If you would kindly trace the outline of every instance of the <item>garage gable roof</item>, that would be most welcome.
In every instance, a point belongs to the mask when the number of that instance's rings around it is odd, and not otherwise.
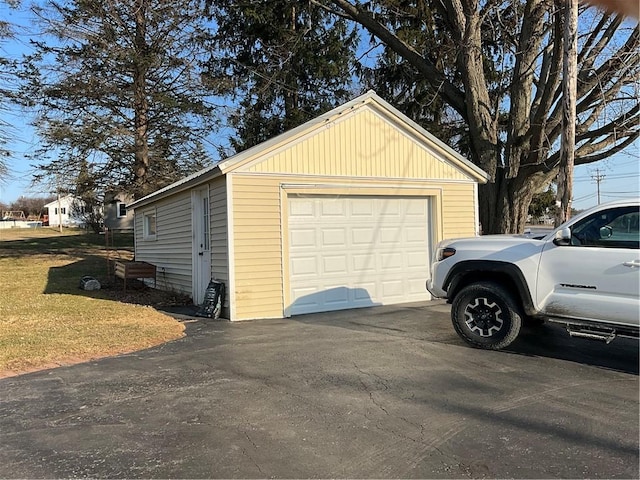
[[[316,130],[366,106],[374,109],[400,126],[411,133],[434,150],[441,154],[443,158],[478,182],[485,183],[489,180],[489,175],[394,107],[377,95],[374,91],[370,91],[336,108],[297,127],[225,160],[218,164],[222,174],[230,173],[266,156],[270,153],[282,147],[292,143]]]
[[[340,118],[365,106],[371,107],[410,131],[419,139],[441,154],[446,160],[478,182],[485,183],[490,179],[488,174],[431,134],[415,122],[378,96],[374,91],[370,91],[344,104],[297,127],[193,174],[183,179],[165,187],[130,204],[127,208],[136,208],[149,204],[173,194],[189,189],[214,178],[237,170],[254,161]]]

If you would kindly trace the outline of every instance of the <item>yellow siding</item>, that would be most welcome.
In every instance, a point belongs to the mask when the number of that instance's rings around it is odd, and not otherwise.
[[[228,176],[228,181],[232,183],[233,236],[234,248],[235,302],[235,319],[279,318],[284,314],[284,292],[288,287],[284,272],[288,267],[284,265],[283,252],[283,223],[286,219],[286,212],[282,210],[280,184],[311,185],[315,188],[323,184],[339,191],[344,190],[344,194],[353,194],[354,189],[378,187],[393,195],[404,196],[424,190],[441,192],[441,211],[435,212],[433,221],[441,224],[431,226],[435,234],[434,242],[446,237],[474,236],[475,232],[475,212],[474,183],[467,181],[458,183],[424,179],[395,182],[358,178],[350,180],[351,189],[339,186],[345,182],[328,175],[313,178],[311,182],[308,177],[298,176],[260,175],[235,173]],[[282,202],[286,204],[286,195]]]
[[[475,215],[475,193],[474,186],[469,184],[447,184],[443,191],[443,205],[442,209],[443,227],[443,238],[448,238],[469,237],[475,235],[476,220]]]
[[[311,135],[249,165],[246,171],[264,173],[277,173],[311,175],[324,175],[329,174],[345,177],[368,177],[458,180],[471,180],[464,172],[444,159],[437,153],[437,149],[421,145],[405,131],[368,108],[362,108],[355,114],[317,130]]]
[[[212,268],[211,277],[222,281],[229,287],[229,261],[228,238],[227,198],[226,177],[221,177],[212,181],[209,185],[210,196],[211,240],[211,264]],[[225,306],[229,306],[229,298],[226,294],[225,301]],[[228,312],[226,309],[223,315],[228,316]]]
[[[233,184],[233,219],[235,295],[236,319],[280,317],[283,313],[282,284],[282,254],[280,218],[279,183],[277,178],[245,177],[235,175],[231,177]]]

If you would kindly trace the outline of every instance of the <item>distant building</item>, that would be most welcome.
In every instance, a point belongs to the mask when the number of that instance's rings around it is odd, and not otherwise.
[[[121,231],[133,231],[134,225],[134,212],[127,210],[127,205],[133,202],[133,196],[127,193],[121,192],[109,192],[105,194],[104,205],[104,226],[110,230]]]
[[[67,227],[84,227],[86,223],[85,210],[85,205],[83,201],[70,195],[68,195],[45,205],[44,208],[48,208],[48,216],[49,226],[53,227],[57,227],[61,225]]]

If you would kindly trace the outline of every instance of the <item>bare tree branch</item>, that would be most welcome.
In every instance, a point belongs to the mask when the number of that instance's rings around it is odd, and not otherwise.
[[[622,132],[626,132],[638,127],[638,114],[640,110],[640,105],[636,104],[629,110],[599,129],[591,130],[587,130],[583,132],[580,132],[576,139],[577,143],[583,140],[597,138],[615,131]]]
[[[441,91],[446,100],[463,118],[467,118],[467,114],[463,94],[452,84],[445,77],[428,59],[419,53],[411,46],[401,40],[386,27],[376,20],[371,13],[365,10],[358,5],[355,5],[346,0],[330,0],[346,14],[359,23],[371,33],[375,35],[390,48],[401,56],[406,59],[435,87],[442,85]]]
[[[613,136],[609,137],[608,141],[593,145],[589,148],[582,149],[578,149],[576,159],[576,165],[583,165],[606,159],[630,146],[634,141],[640,137],[640,131],[635,131],[628,136],[622,143],[615,143],[617,139]],[[605,150],[608,145],[613,145],[613,147]],[[594,152],[598,152],[596,155],[590,155]]]

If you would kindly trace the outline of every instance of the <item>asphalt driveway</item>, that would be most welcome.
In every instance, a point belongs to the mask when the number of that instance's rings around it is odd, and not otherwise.
[[[186,338],[139,353],[0,380],[0,477],[199,478],[370,478],[638,478],[639,420],[638,343],[620,338],[610,345],[571,339],[558,326],[543,326],[537,336],[527,331],[509,351],[489,352],[469,348],[452,332],[445,303],[435,302],[239,323],[187,320]]]

